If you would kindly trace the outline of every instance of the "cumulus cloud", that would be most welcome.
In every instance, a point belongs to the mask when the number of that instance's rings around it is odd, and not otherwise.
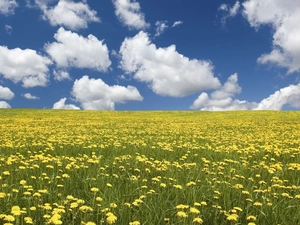
[[[40,98],[37,96],[35,96],[29,93],[26,93],[22,95],[23,97],[30,100],[35,100]]]
[[[126,38],[123,42],[119,51],[121,58],[120,66],[127,74],[134,73],[133,77],[138,80],[149,84],[149,86],[156,94],[164,96],[183,97],[205,90],[218,88],[220,85],[219,79],[213,76],[213,66],[210,61],[206,61],[194,59],[190,59],[178,53],[174,44],[166,48],[158,48],[152,43],[150,41],[147,33],[140,31],[137,35],[132,38]]]
[[[183,21],[175,21],[172,26],[173,27],[179,26],[179,25],[183,24]]]
[[[113,3],[115,7],[115,13],[118,18],[124,25],[129,27],[131,29],[145,29],[151,25],[147,23],[146,24],[144,14],[141,12],[141,8],[139,3],[134,0],[112,0]]]
[[[269,96],[258,103],[254,102],[250,102],[243,100],[239,100],[234,98],[235,95],[241,92],[241,88],[238,84],[238,77],[237,72],[228,78],[227,82],[222,86],[218,89],[209,94],[205,92],[201,93],[195,101],[191,107],[191,109],[197,109],[209,111],[216,111],[239,110],[281,110],[285,105],[289,105],[294,108],[300,108],[300,83],[297,85],[291,85],[287,87],[282,88]]]
[[[1,0],[0,3],[0,14],[2,14],[6,16],[11,15],[15,13],[15,8],[18,7],[18,3],[14,0]]]
[[[263,25],[269,25],[274,29],[273,40],[273,50],[269,53],[262,54],[258,59],[258,62],[264,64],[271,63],[288,69],[288,73],[299,72],[300,70],[300,43],[299,39],[300,33],[300,28],[299,24],[300,18],[300,0],[288,0],[284,1],[280,0],[267,1],[255,0],[248,0],[243,3],[243,14],[250,24],[250,25],[256,29]]]
[[[39,55],[35,50],[27,49],[23,50],[19,48],[9,49],[5,46],[0,46],[0,74],[2,74],[4,78],[11,80],[15,83],[22,81],[23,87],[46,86],[48,81],[48,65],[52,64],[51,60],[46,57]]]
[[[8,103],[4,101],[0,101],[0,108],[11,108],[11,107]]]
[[[53,108],[54,109],[63,109],[76,110],[80,110],[80,108],[72,104],[65,104],[66,100],[66,98],[61,98],[58,102],[54,103]]]
[[[110,86],[105,83],[100,79],[96,79],[90,78],[85,75],[80,79],[76,79],[73,86],[72,90],[72,94],[75,98],[82,105],[83,109],[92,110],[114,110],[115,106],[115,103],[124,103],[128,101],[142,101],[143,99],[139,92],[135,87],[131,86],[126,87],[117,85]]]
[[[83,28],[87,28],[89,22],[100,22],[100,18],[97,16],[97,12],[91,9],[85,1],[81,2],[74,2],[71,0],[62,0],[58,1],[57,5],[53,6],[48,5],[54,1],[46,0],[35,0],[35,5],[41,9],[43,13],[43,19],[48,21],[53,26],[63,26],[68,28],[72,30],[78,30]],[[27,5],[31,5],[29,1]]]
[[[94,69],[100,71],[106,71],[111,64],[109,57],[109,52],[107,46],[101,41],[91,34],[86,38],[71,31],[68,31],[63,28],[59,28],[57,32],[54,36],[57,42],[49,43],[45,45],[45,50],[51,57],[59,68],[65,68],[69,67],[84,68]]]
[[[300,108],[300,84],[296,85],[291,85],[287,87],[282,88],[271,95],[269,97],[262,100],[255,109],[258,110],[281,110],[284,105],[289,105],[293,107],[294,108]]]
[[[235,17],[238,13],[241,6],[240,2],[238,1],[236,1],[234,5],[231,8],[229,5],[225,4],[220,5],[219,9],[217,10],[225,12],[225,14],[221,19],[222,24],[225,25],[228,18]]]
[[[158,21],[155,23],[156,27],[156,32],[154,36],[156,37],[159,36],[168,28],[167,21]]]
[[[228,78],[227,82],[222,86],[218,89],[210,94],[210,95],[205,92],[201,93],[195,101],[191,107],[191,109],[198,109],[212,111],[238,110],[243,110],[252,109],[258,105],[255,103],[251,103],[246,101],[242,101],[237,99],[233,99],[233,97],[237,94],[241,92],[241,88],[238,84],[238,77],[237,73],[235,73]]]
[[[60,81],[67,80],[71,80],[71,78],[68,72],[67,71],[59,70],[54,70],[53,72],[54,78],[55,80]]]
[[[10,100],[14,97],[14,93],[7,87],[4,87],[0,85],[0,99]]]

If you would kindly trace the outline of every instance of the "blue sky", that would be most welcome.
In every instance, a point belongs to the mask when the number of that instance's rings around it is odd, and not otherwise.
[[[142,0],[75,1],[69,0],[28,0],[24,1],[8,0],[0,0],[0,108],[41,108],[107,110],[220,110],[267,110],[300,109],[300,2],[296,0],[285,0],[264,1],[258,0],[236,1],[226,0],[222,1]]]

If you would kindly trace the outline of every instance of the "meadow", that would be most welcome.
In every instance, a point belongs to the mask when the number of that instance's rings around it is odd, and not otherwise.
[[[41,224],[89,225],[108,224],[133,225],[189,224],[222,225],[300,225],[300,112],[290,111],[281,112],[277,111],[232,112],[160,111],[131,112],[119,111],[77,111],[14,109],[0,109],[0,224],[10,225]]]

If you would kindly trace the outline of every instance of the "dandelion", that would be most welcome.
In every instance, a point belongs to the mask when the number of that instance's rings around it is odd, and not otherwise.
[[[105,185],[108,187],[112,187],[112,184],[108,183]]]
[[[190,213],[195,214],[200,214],[200,212],[197,208],[193,207],[190,207]]]
[[[262,203],[256,201],[253,205],[256,206],[262,206]]]
[[[33,221],[31,217],[24,217],[24,220],[26,224],[33,224]]]
[[[193,219],[193,223],[195,223],[202,224],[203,222],[203,220],[199,217],[197,217]]]
[[[132,221],[134,222],[130,222],[129,225],[140,225],[140,222],[138,221]]]
[[[236,214],[232,214],[228,215],[226,219],[230,221],[237,221],[238,219],[238,215]]]
[[[176,215],[179,217],[185,218],[188,217],[187,213],[183,211],[178,211]]]
[[[5,215],[4,220],[8,222],[14,222],[15,221],[15,217],[12,215]]]
[[[247,217],[246,220],[251,221],[256,221],[256,217],[252,215],[251,215]]]
[[[98,188],[94,187],[90,189],[92,190],[90,191],[94,192],[98,192],[100,190]]]
[[[112,224],[116,222],[117,220],[117,218],[113,213],[109,212],[105,215],[107,216],[106,220],[108,224]]]
[[[17,216],[21,215],[21,210],[19,206],[13,206],[11,210],[12,215]]]

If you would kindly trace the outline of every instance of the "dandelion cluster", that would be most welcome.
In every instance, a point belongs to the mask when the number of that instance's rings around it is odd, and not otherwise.
[[[300,112],[230,112],[220,113],[198,112],[129,112],[38,110],[2,109],[0,115],[0,224],[69,224],[73,225],[118,224],[134,225],[145,224],[242,224],[254,225],[279,224],[300,224],[300,186],[299,182],[300,170]]]

